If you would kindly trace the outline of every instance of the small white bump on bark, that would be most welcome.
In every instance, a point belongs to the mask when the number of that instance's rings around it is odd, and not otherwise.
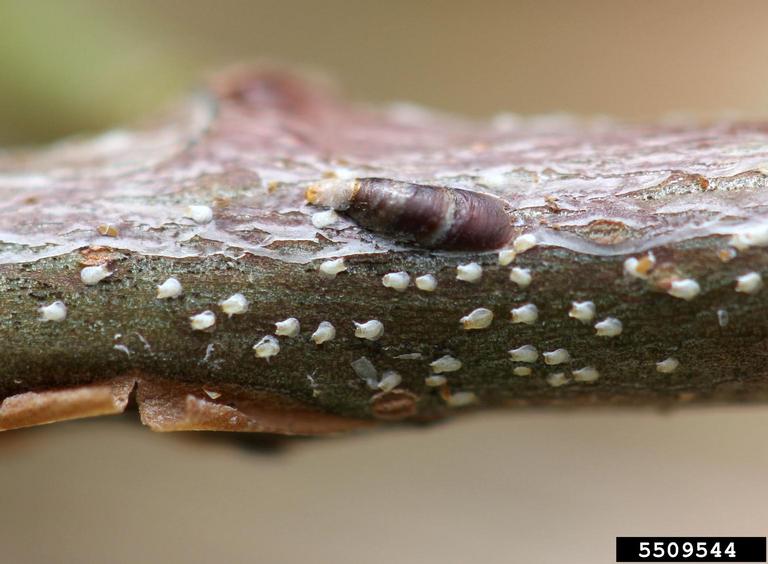
[[[415,281],[416,286],[419,290],[428,292],[432,292],[436,289],[438,284],[437,280],[435,276],[431,274],[426,274],[416,278]]]
[[[231,317],[234,315],[240,315],[246,313],[249,307],[249,302],[242,293],[236,293],[219,303],[219,304],[225,314]]]
[[[671,282],[671,285],[667,293],[671,296],[689,301],[693,299],[700,294],[701,290],[699,283],[692,279],[683,279],[681,280],[675,280]]]
[[[456,279],[464,282],[475,283],[479,282],[482,277],[483,269],[477,262],[470,262],[472,263],[462,264],[457,266],[457,272]]]
[[[615,337],[621,334],[623,330],[623,326],[621,321],[612,317],[608,317],[594,325],[597,336],[606,337]]]
[[[203,205],[191,205],[186,208],[185,217],[191,218],[195,223],[202,224],[210,223],[213,219],[213,210],[209,206]]]
[[[300,322],[295,318],[292,317],[275,323],[276,331],[275,329],[275,334],[279,336],[283,336],[292,338],[298,336],[300,331]]]
[[[181,284],[175,277],[170,277],[161,284],[157,286],[157,299],[172,299],[178,297],[184,292]]]
[[[439,387],[445,385],[447,381],[446,377],[441,375],[431,375],[426,377],[424,381],[428,387]]]
[[[529,345],[525,345],[508,351],[512,361],[518,362],[533,363],[537,361],[539,353],[535,346]]]
[[[83,283],[87,285],[95,285],[113,274],[105,265],[98,265],[96,266],[92,266],[84,267],[80,272],[80,277]]]
[[[337,259],[327,260],[321,263],[319,267],[319,272],[323,275],[330,278],[335,278],[338,273],[348,270],[347,269],[345,262],[343,258],[339,258]]]
[[[513,247],[515,252],[520,253],[524,252],[536,246],[537,245],[537,241],[536,237],[532,234],[524,234],[519,236],[515,239],[513,243]]]
[[[591,366],[589,366],[576,370],[572,372],[575,382],[590,383],[595,381],[599,379],[600,375],[598,370]]]
[[[447,404],[452,407],[463,407],[471,405],[477,402],[478,399],[475,393],[470,391],[459,391],[461,392],[452,393],[446,400]]]
[[[768,245],[768,224],[763,224],[745,229],[733,235],[730,240],[730,245],[739,250],[746,250],[754,246],[763,247]]]
[[[675,372],[679,365],[679,361],[672,357],[670,357],[662,361],[656,363],[656,370],[661,373],[665,373],[667,374]]]
[[[650,271],[656,266],[656,257],[650,252],[644,256],[639,258],[631,257],[625,260],[624,265],[624,269],[625,273],[633,277],[641,279],[647,279]]]
[[[194,330],[205,330],[214,326],[216,321],[215,313],[209,310],[207,310],[195,315],[189,317],[191,328]]]
[[[477,308],[459,320],[465,330],[478,330],[487,328],[491,325],[494,316],[492,311],[486,308]]]
[[[386,392],[390,391],[397,387],[402,381],[401,375],[397,372],[393,370],[388,370],[383,373],[382,378],[378,383],[378,388],[383,391]]]
[[[445,355],[430,363],[430,367],[434,373],[441,373],[457,371],[462,368],[462,362],[458,359],[449,355]]]
[[[536,305],[532,304],[527,304],[511,310],[511,317],[512,323],[534,324],[538,319],[538,309]]]
[[[558,372],[547,375],[546,381],[550,386],[555,387],[559,387],[567,384],[571,381],[564,372]]]
[[[355,326],[355,337],[373,341],[378,340],[384,334],[384,326],[379,320],[370,320],[364,323],[353,322]]]
[[[315,213],[311,216],[311,221],[314,227],[318,229],[322,229],[331,225],[335,223],[339,220],[339,216],[334,209],[324,211]]]
[[[748,294],[754,294],[760,291],[764,285],[761,275],[756,272],[750,272],[737,278],[735,290],[738,292]]]
[[[544,360],[545,364],[550,365],[556,365],[566,363],[571,361],[571,357],[569,352],[565,349],[562,348],[547,352],[542,353]]]
[[[367,357],[361,357],[350,363],[356,375],[360,377],[366,384],[369,388],[374,390],[378,389],[378,373],[372,362]]]
[[[382,278],[382,286],[393,289],[399,292],[404,292],[408,287],[410,283],[410,277],[407,272],[401,271],[402,272],[397,272],[385,274]]]
[[[584,301],[582,302],[574,301],[571,308],[568,313],[569,317],[576,319],[584,323],[588,323],[592,321],[596,314],[596,308],[594,303],[590,301]]]
[[[67,306],[61,301],[55,301],[48,305],[40,307],[38,310],[41,315],[40,319],[43,321],[48,321],[59,322],[65,320],[67,315]]]
[[[420,353],[405,353],[398,355],[394,356],[394,358],[401,360],[421,360],[425,357]]]
[[[276,355],[280,352],[280,345],[278,339],[272,335],[266,335],[252,347],[257,357],[268,359]]]
[[[532,275],[530,269],[528,269],[517,267],[511,269],[509,277],[510,281],[514,282],[521,288],[527,288],[531,284],[532,280]]]
[[[330,341],[334,339],[336,335],[336,331],[334,326],[330,322],[326,321],[322,321],[318,326],[314,333],[310,337],[313,342],[318,345]]]
[[[507,266],[513,262],[514,262],[517,252],[511,249],[505,249],[498,252],[498,261],[499,265],[503,266]]]

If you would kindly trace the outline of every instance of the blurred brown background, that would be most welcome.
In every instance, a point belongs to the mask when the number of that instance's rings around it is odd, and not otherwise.
[[[768,7],[764,1],[581,1],[543,0],[523,2],[496,0],[469,2],[451,1],[235,0],[223,1],[113,0],[0,0],[0,140],[31,142],[85,129],[98,129],[157,108],[206,72],[231,61],[270,58],[330,73],[354,97],[365,100],[405,99],[463,113],[485,115],[498,111],[608,113],[641,119],[678,111],[767,113],[768,85],[764,72],[768,51],[765,29]]]
[[[160,562],[375,563],[612,562],[614,535],[766,535],[768,452],[764,439],[768,409],[759,406],[692,410],[663,415],[653,412],[547,412],[488,414],[426,429],[405,429],[337,439],[294,442],[284,448],[221,436],[150,434],[129,417],[80,422],[0,435],[0,563]],[[260,0],[236,1],[0,0],[0,144],[32,143],[109,126],[161,108],[206,72],[226,62],[267,58],[329,73],[357,100],[408,100],[481,117],[498,111],[608,113],[640,120],[677,112],[711,115],[730,111],[763,116],[768,106],[766,1],[465,2]]]

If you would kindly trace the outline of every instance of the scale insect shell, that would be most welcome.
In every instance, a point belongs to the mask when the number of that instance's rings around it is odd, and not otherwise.
[[[480,251],[500,248],[507,244],[514,234],[506,202],[488,194],[455,188],[418,184],[381,178],[359,178],[352,180],[326,180],[312,185],[307,189],[306,198],[310,204],[325,206],[341,211],[364,228],[433,249]]]

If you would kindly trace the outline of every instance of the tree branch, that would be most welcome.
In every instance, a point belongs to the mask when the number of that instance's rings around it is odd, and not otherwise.
[[[615,123],[501,117],[488,124],[471,123],[404,106],[378,110],[342,104],[325,89],[284,74],[256,71],[228,73],[159,124],[85,140],[71,140],[36,152],[0,154],[0,429],[123,410],[136,383],[142,419],[157,430],[210,429],[303,433],[333,432],[382,420],[432,420],[471,406],[667,404],[695,401],[763,401],[766,396],[765,372],[768,305],[760,276],[766,269],[768,127],[754,123],[633,126]],[[489,193],[503,202],[510,221],[510,242],[500,250],[452,251],[409,244],[404,236],[431,221],[488,234],[482,213],[462,224],[442,207],[458,190]],[[338,191],[370,177],[408,183],[408,193],[423,197],[427,185],[448,200],[429,199],[418,222],[399,222],[392,214],[415,210],[413,201],[369,222],[370,204],[338,204],[338,215],[306,203],[305,191],[330,179]],[[158,300],[156,288],[170,277],[181,282],[182,295]],[[301,322],[296,337],[287,323],[281,336],[274,323],[290,318]],[[313,335],[323,321],[334,325],[335,338],[325,332]],[[427,280],[414,280],[430,273],[438,283],[432,292]],[[241,293],[244,301],[220,302]]]

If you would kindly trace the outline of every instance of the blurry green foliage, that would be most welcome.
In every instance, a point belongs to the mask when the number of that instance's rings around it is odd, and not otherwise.
[[[132,117],[158,105],[171,96],[189,80],[192,70],[154,37],[148,36],[137,26],[93,2],[82,2],[73,0],[41,2],[0,0],[0,143],[24,143],[53,138],[81,130],[97,130]]]

